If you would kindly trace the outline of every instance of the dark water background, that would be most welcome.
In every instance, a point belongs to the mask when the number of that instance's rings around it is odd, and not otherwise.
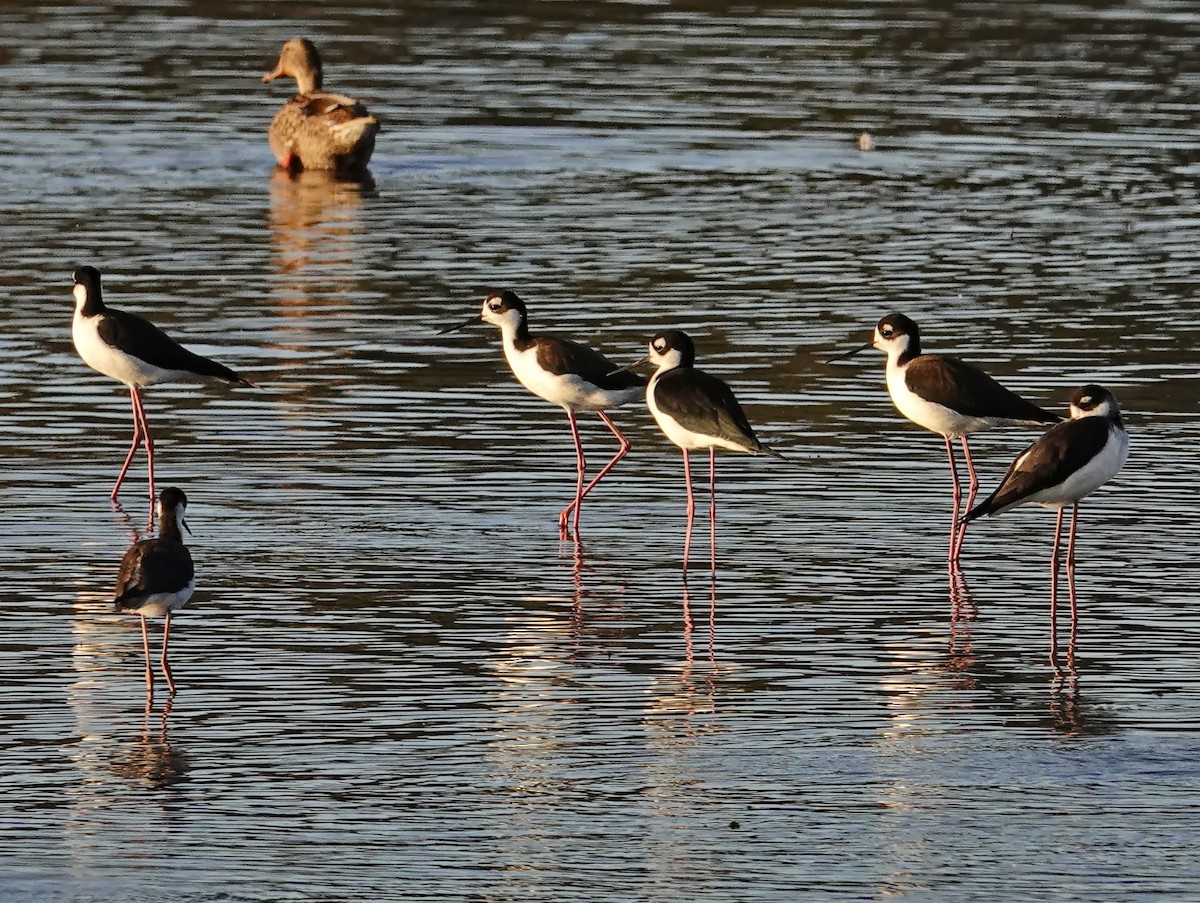
[[[588,3],[260,3],[0,4],[0,298],[0,606],[0,897],[9,900],[1088,900],[1199,898],[1200,640],[1195,567],[1200,312],[1197,308],[1200,11],[1188,3],[863,3]],[[930,350],[953,350],[1050,407],[1087,380],[1112,387],[1125,408],[1133,447],[1127,468],[1082,509],[1078,680],[1058,682],[1046,661],[1049,512],[1029,508],[977,526],[963,556],[972,605],[951,607],[944,564],[948,482],[940,442],[891,410],[877,354],[855,366],[823,363],[895,308],[920,321]],[[663,326],[689,330],[705,367],[729,380],[761,433],[796,462],[720,456],[719,570],[711,588],[704,532],[685,588],[680,462],[640,407],[616,412],[635,450],[586,503],[582,544],[560,543],[554,518],[574,487],[566,418],[512,381],[491,330],[434,338],[498,286],[520,291],[537,328],[581,338],[627,361]],[[162,484],[186,488],[200,590],[171,633],[178,699],[144,711],[138,624],[109,610],[117,561],[145,517],[141,460],[116,513],[106,498],[130,435],[122,388],[82,366],[70,343],[70,270],[83,262],[104,270],[107,299],[262,381],[262,392],[164,385],[147,393]],[[329,88],[360,97],[384,122],[368,186],[274,176],[264,130],[287,89],[260,83],[284,39],[301,32],[320,44]],[[973,444],[986,490],[1034,433],[1006,429]],[[593,417],[583,434],[595,466],[615,447]]]

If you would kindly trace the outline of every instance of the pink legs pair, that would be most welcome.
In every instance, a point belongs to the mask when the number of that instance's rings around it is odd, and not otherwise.
[[[568,519],[572,518],[574,532],[578,535],[582,500],[596,485],[630,450],[631,445],[610,418],[602,411],[595,412],[618,439],[620,446],[616,454],[585,487],[584,480],[586,463],[574,412],[568,409],[567,414],[571,428],[577,455],[577,490],[575,500],[561,512],[559,518],[560,534],[565,536],[568,531]]]
[[[687,519],[682,563],[683,581],[683,611],[685,646],[688,664],[691,665],[693,656],[692,634],[694,623],[691,614],[687,575],[695,510],[695,503],[688,450],[682,449],[687,500]],[[716,573],[716,500],[715,447],[710,447],[709,452],[710,463],[709,472],[710,498],[710,553],[711,571],[708,649],[709,660],[715,664]]]
[[[1068,649],[1068,667],[1074,669],[1074,657],[1077,629],[1077,606],[1075,576],[1075,538],[1079,505],[1075,503],[1072,507],[1066,558],[1066,565],[1071,619]],[[1064,508],[1058,508],[1051,562],[1050,601],[1050,664],[1058,671],[1059,667],[1057,659],[1057,584],[1060,561],[1059,552]]]
[[[144,442],[146,446],[149,470],[149,494],[152,504],[155,498],[153,439],[149,430],[140,393],[137,387],[130,385],[130,392],[134,423],[134,432],[133,441],[110,496],[111,501],[115,502],[120,488],[132,461],[140,445]]]
[[[947,436],[945,442],[953,484],[953,513],[951,528],[948,562],[952,569],[957,566],[967,527],[967,523],[960,523],[960,512],[961,491],[955,459],[952,438]],[[972,462],[967,438],[964,434],[961,439],[969,477],[969,492],[965,507],[961,509],[961,514],[965,515],[972,507],[978,491],[979,481]]]
[[[682,449],[687,499],[687,522],[683,558],[683,566],[685,577],[689,559],[692,529],[694,521],[695,505],[691,476],[689,455],[688,450]],[[716,564],[716,510],[715,491],[716,487],[715,466],[715,447],[709,448],[710,465],[710,553],[712,570],[715,580]]]
[[[171,620],[169,612],[165,617],[162,653],[160,665],[167,682],[171,696],[175,696],[176,690],[168,660],[168,653],[169,633]],[[145,674],[147,687],[147,697],[148,701],[152,699],[154,682],[150,656],[150,650],[146,615],[141,615],[141,626],[146,666]]]

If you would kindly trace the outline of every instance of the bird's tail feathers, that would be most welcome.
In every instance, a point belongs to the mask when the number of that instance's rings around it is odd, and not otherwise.
[[[789,458],[772,446],[760,442],[757,450],[758,453],[767,455],[786,462],[799,464],[799,462]]]

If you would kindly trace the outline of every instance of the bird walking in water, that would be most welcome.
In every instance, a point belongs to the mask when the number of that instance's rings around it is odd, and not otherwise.
[[[1057,423],[1061,418],[1016,395],[978,368],[949,355],[922,353],[919,330],[916,323],[902,314],[892,313],[878,321],[871,341],[834,359],[846,358],[872,347],[887,352],[886,377],[888,392],[897,410],[912,422],[943,437],[953,483],[953,510],[948,561],[952,569],[957,566],[966,530],[966,521],[960,518],[960,511],[969,510],[974,503],[979,482],[971,457],[967,436],[1000,425]],[[960,507],[961,493],[953,445],[953,438],[960,439],[969,477],[969,494],[965,505]]]
[[[707,449],[709,453],[710,501],[710,541],[713,569],[715,573],[716,485],[715,459],[718,448],[757,455],[762,453],[783,459],[780,453],[759,440],[729,386],[721,380],[695,367],[695,347],[692,339],[681,330],[668,330],[654,336],[648,344],[648,355],[625,369],[649,363],[657,368],[646,388],[646,404],[666,437],[682,450],[687,500],[687,531],[685,535],[684,566],[686,571],[695,506],[689,451]]]
[[[1129,437],[1123,425],[1117,400],[1110,391],[1099,385],[1089,384],[1078,389],[1070,396],[1070,419],[1055,425],[1017,457],[994,492],[962,518],[965,524],[980,517],[1001,514],[1027,502],[1058,510],[1051,559],[1050,603],[1051,641],[1050,663],[1057,668],[1057,584],[1060,561],[1059,549],[1064,509],[1072,508],[1066,558],[1071,617],[1071,638],[1069,649],[1073,655],[1077,621],[1075,573],[1075,536],[1080,501],[1113,477],[1125,463],[1129,448]]]
[[[575,498],[559,515],[560,534],[566,535],[569,521],[578,534],[582,501],[628,452],[632,445],[604,411],[640,399],[645,383],[644,377],[619,370],[615,364],[600,353],[584,345],[557,337],[535,336],[529,330],[525,303],[514,291],[507,290],[485,297],[480,314],[438,333],[444,335],[481,322],[500,327],[505,358],[518,381],[532,393],[565,410],[571,429],[577,457],[577,484]],[[589,483],[584,484],[586,463],[575,415],[582,411],[594,411],[620,442],[617,452]]]
[[[297,84],[297,94],[283,105],[273,119],[268,132],[269,144],[280,166],[288,171],[313,170],[361,171],[365,169],[373,152],[379,123],[357,99],[322,91],[322,64],[315,45],[306,38],[296,37],[284,43],[276,67],[262,78],[265,83],[282,76],[294,78]]]
[[[76,303],[71,336],[78,354],[89,367],[129,386],[134,422],[133,440],[110,496],[114,502],[131,463],[139,447],[144,443],[147,450],[150,500],[155,499],[154,462],[154,444],[145,413],[140,389],[164,382],[200,382],[212,380],[253,387],[252,383],[224,365],[185,349],[151,323],[140,316],[107,307],[102,298],[100,272],[93,267],[85,266],[75,270],[73,294]]]
[[[146,617],[165,617],[160,665],[172,696],[177,692],[167,657],[172,612],[182,607],[191,597],[195,588],[194,565],[189,551],[184,544],[180,527],[187,529],[185,517],[188,498],[181,489],[170,487],[163,490],[158,502],[160,527],[158,537],[137,542],[126,551],[121,562],[114,598],[116,611],[135,611],[140,617],[146,668],[147,696],[153,695],[153,679]]]

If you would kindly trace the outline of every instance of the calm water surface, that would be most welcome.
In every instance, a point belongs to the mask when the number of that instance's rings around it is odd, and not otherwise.
[[[1189,4],[848,2],[809,7],[675,3],[280,5],[223,2],[0,6],[2,88],[0,435],[5,464],[0,539],[0,897],[6,900],[1024,900],[1200,899],[1200,626],[1196,595],[1198,334],[1199,15]],[[1026,509],[973,527],[963,560],[970,598],[952,604],[944,562],[949,482],[940,442],[891,410],[878,354],[827,365],[894,308],[919,320],[930,350],[955,350],[1049,407],[1086,380],[1111,386],[1125,407],[1133,447],[1127,468],[1082,508],[1077,679],[1058,681],[1047,663],[1047,565],[1052,513]],[[635,449],[586,504],[581,542],[559,541],[555,517],[572,492],[574,460],[564,416],[514,383],[488,328],[437,338],[497,286],[519,290],[537,327],[585,339],[624,362],[667,325],[694,335],[702,364],[732,383],[758,430],[792,462],[720,456],[718,569],[713,581],[703,519],[684,583],[681,462],[639,406],[616,412]],[[116,562],[147,517],[140,459],[116,512],[106,498],[130,435],[122,388],[83,367],[70,344],[70,270],[83,262],[103,269],[108,302],[142,314],[264,384],[261,391],[164,385],[147,393],[162,483],[186,488],[200,590],[172,630],[177,700],[144,710],[138,623],[110,612]],[[302,32],[319,41],[330,88],[362,97],[385,124],[366,185],[274,175],[264,129],[287,91],[260,83],[283,39]],[[1034,432],[1002,429],[972,445],[987,490]],[[583,429],[593,467],[616,447],[593,417]],[[856,150],[861,130],[876,135],[876,151]]]

